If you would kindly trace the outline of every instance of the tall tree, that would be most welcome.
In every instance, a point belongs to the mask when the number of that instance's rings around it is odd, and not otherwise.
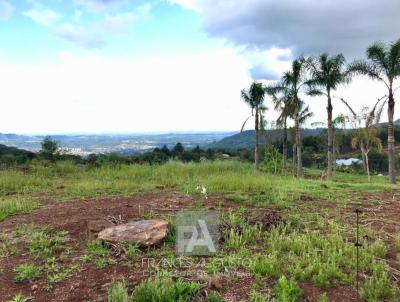
[[[277,98],[276,94],[272,94],[273,98],[273,101],[275,105],[275,110],[279,110],[280,114],[277,120],[277,126],[281,128],[283,132],[283,146],[282,169],[282,174],[286,175],[287,168],[288,148],[288,134],[287,123],[289,118],[293,118],[294,111],[293,104],[290,94],[285,93],[281,96]],[[267,90],[268,93],[268,87]]]
[[[327,179],[332,180],[333,160],[333,142],[334,138],[333,131],[333,121],[332,116],[333,112],[332,99],[332,92],[336,90],[339,85],[350,82],[350,77],[345,67],[346,62],[344,56],[341,54],[334,56],[330,56],[325,53],[316,58],[309,59],[307,65],[311,74],[311,78],[308,83],[310,89],[308,93],[315,96],[325,95],[327,98],[327,111],[328,119],[327,117],[328,131],[328,156]]]
[[[386,87],[388,91],[388,157],[389,165],[388,170],[390,183],[395,184],[396,182],[395,155],[394,123],[393,120],[395,103],[394,94],[396,90],[394,83],[396,79],[400,77],[400,39],[387,45],[380,42],[376,42],[367,49],[366,54],[368,59],[355,61],[349,66],[350,72],[366,75],[375,80],[382,82]]]
[[[300,131],[300,121],[301,101],[299,96],[305,85],[307,83],[305,63],[306,62],[302,57],[292,62],[291,70],[284,73],[280,82],[274,85],[268,86],[266,90],[268,94],[272,95],[274,99],[279,99],[279,94],[284,95],[284,98],[287,98],[287,102],[288,109],[292,112],[295,123],[295,139],[297,163],[297,168],[296,173],[297,177],[303,177]]]
[[[255,169],[259,170],[260,163],[259,148],[259,141],[262,118],[263,114],[267,109],[264,105],[265,89],[262,83],[253,82],[249,89],[245,89],[241,91],[241,97],[244,102],[250,106],[251,110],[251,115],[244,122],[242,126],[241,131],[243,131],[245,125],[250,118],[253,117],[255,118],[255,149],[254,153],[255,161]]]

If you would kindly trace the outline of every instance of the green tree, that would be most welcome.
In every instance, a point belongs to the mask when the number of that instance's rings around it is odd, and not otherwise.
[[[352,148],[360,148],[362,155],[363,164],[365,172],[367,173],[368,181],[370,181],[369,157],[369,153],[374,146],[380,153],[382,149],[382,144],[381,140],[378,136],[376,127],[379,123],[383,109],[387,102],[387,96],[385,96],[379,99],[378,99],[374,106],[370,111],[368,107],[364,107],[359,114],[356,114],[352,107],[343,99],[342,100],[349,109],[352,114],[355,131],[354,135],[351,141]],[[381,101],[383,101],[380,106],[379,105]]]
[[[388,169],[389,175],[389,179],[392,184],[396,184],[395,155],[394,122],[393,123],[395,103],[394,94],[397,88],[394,87],[394,81],[400,77],[400,39],[387,45],[380,42],[375,43],[366,50],[367,60],[358,60],[349,65],[349,69],[352,73],[366,75],[373,79],[383,83],[386,87],[388,91],[388,155],[389,165]]]
[[[183,146],[179,141],[173,148],[171,152],[173,156],[174,157],[178,157],[180,158],[184,152],[185,151]]]
[[[292,62],[291,70],[285,72],[280,82],[274,85],[271,85],[266,88],[266,92],[272,96],[275,102],[279,106],[287,107],[285,115],[292,117],[295,121],[295,125],[294,129],[295,133],[295,147],[297,158],[297,169],[296,174],[298,178],[303,176],[301,148],[301,143],[300,122],[302,102],[299,95],[304,89],[306,83],[308,83],[306,76],[306,62],[302,57]]]
[[[268,109],[264,105],[265,89],[262,83],[253,82],[249,89],[245,89],[241,91],[241,97],[244,102],[250,106],[251,110],[251,115],[244,122],[242,126],[241,131],[242,132],[247,122],[251,117],[255,117],[255,134],[256,138],[254,155],[255,161],[255,169],[259,170],[260,163],[259,146],[260,135],[261,125],[263,124],[262,119],[262,114]]]
[[[45,159],[54,161],[57,155],[59,150],[59,146],[57,142],[49,137],[45,137],[41,144],[41,149],[40,153]]]
[[[309,59],[307,65],[311,74],[311,78],[308,83],[310,89],[308,95],[317,96],[325,95],[327,98],[327,116],[328,136],[327,155],[328,159],[327,176],[328,181],[332,179],[333,161],[333,144],[334,140],[333,127],[333,121],[332,116],[333,112],[332,99],[332,92],[336,90],[339,85],[347,83],[350,81],[350,76],[346,69],[346,61],[343,55],[341,54],[334,56],[330,56],[325,53],[316,58]]]

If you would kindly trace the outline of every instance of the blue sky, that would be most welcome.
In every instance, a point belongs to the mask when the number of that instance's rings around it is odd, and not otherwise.
[[[356,0],[321,1],[303,0],[294,1],[252,0],[76,0],[0,0],[0,98],[2,105],[0,132],[29,133],[71,133],[209,130],[237,130],[250,111],[240,99],[240,90],[249,86],[252,80],[274,81],[289,67],[291,59],[300,54],[313,55],[326,51],[332,54],[343,52],[349,61],[364,56],[365,48],[375,40],[392,41],[398,38],[400,2],[396,0],[383,0],[379,2]],[[382,86],[364,78],[356,78],[352,84],[337,91],[338,96],[347,98],[357,109],[370,104],[386,93]],[[316,116],[310,122],[326,120],[325,100],[319,98],[305,99]],[[347,109],[339,104],[334,104],[334,114],[342,113]],[[270,110],[266,120],[273,121],[277,114]]]

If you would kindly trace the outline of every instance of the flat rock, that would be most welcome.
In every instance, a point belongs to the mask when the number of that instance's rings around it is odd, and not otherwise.
[[[130,242],[136,243],[141,246],[151,246],[156,244],[162,241],[166,237],[168,228],[168,222],[163,220],[156,219],[150,220],[133,221],[123,224],[115,226],[109,227],[103,230],[98,234],[98,238],[105,241],[113,243],[117,243]]]

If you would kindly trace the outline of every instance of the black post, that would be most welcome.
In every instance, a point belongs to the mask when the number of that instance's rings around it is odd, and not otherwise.
[[[355,245],[356,249],[356,283],[357,295],[359,299],[359,248],[363,246],[362,245],[359,241],[359,216],[362,212],[362,209],[358,208],[355,210],[356,216],[356,241]]]

